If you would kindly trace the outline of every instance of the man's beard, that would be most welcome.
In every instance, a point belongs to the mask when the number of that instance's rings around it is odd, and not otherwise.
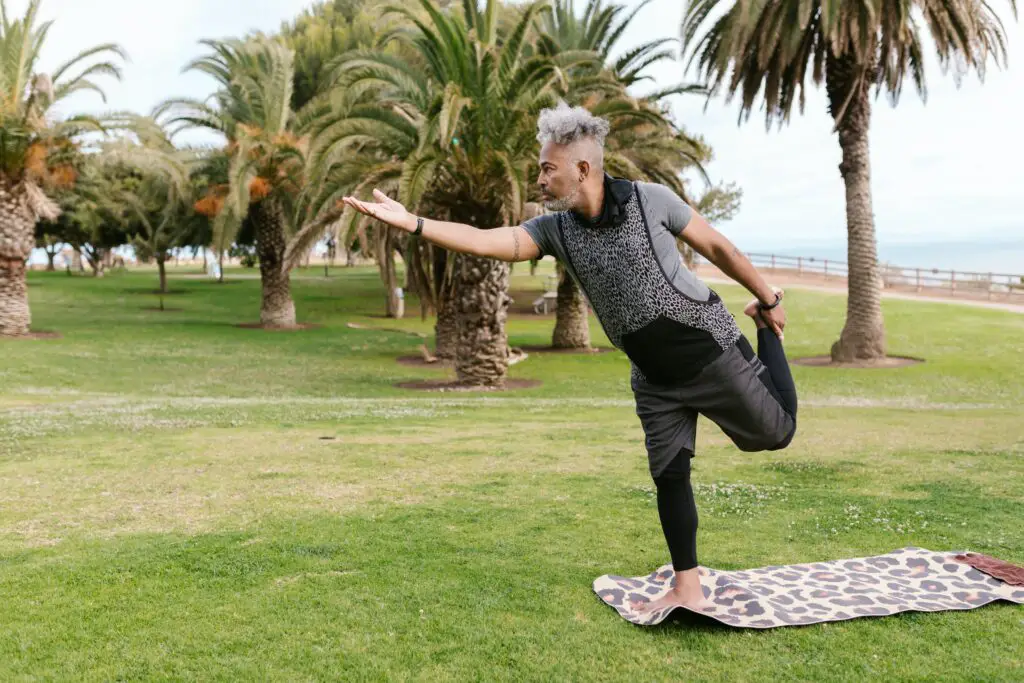
[[[550,211],[567,211],[576,207],[583,183],[579,182],[575,186],[568,194],[561,198],[550,199],[543,202],[546,209]]]

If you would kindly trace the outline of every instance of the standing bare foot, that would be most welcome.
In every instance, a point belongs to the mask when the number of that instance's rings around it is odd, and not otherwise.
[[[696,612],[707,612],[715,610],[715,605],[702,596],[696,598],[685,596],[674,589],[657,600],[644,603],[635,602],[631,604],[633,611],[641,615],[647,615],[668,608],[683,607]]]
[[[676,572],[674,585],[670,591],[656,600],[648,602],[639,602],[635,601],[631,603],[632,610],[643,615],[674,607],[683,607],[695,611],[710,611],[716,608],[714,604],[707,600],[704,596],[700,581],[699,569],[695,568],[687,571]]]

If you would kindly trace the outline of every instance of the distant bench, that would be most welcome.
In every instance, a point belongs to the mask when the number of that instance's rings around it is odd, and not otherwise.
[[[543,295],[534,300],[533,305],[534,312],[539,315],[546,315],[551,311],[557,309],[557,286],[558,280],[556,275],[551,275],[546,278],[546,290]]]

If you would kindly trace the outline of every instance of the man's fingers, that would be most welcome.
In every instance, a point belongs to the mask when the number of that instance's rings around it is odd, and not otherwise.
[[[393,208],[399,206],[397,202],[388,196],[378,189],[373,189],[373,196],[377,199],[379,203],[385,207],[389,208]]]
[[[348,196],[349,197],[344,197],[342,201],[356,210],[369,215],[371,211],[370,205],[354,197]]]
[[[354,200],[355,204],[354,205],[360,212],[366,215],[374,215],[374,211],[373,206],[375,206],[359,200]]]
[[[363,214],[390,224],[394,217],[396,211],[389,206],[391,200],[381,203],[377,203],[365,202],[354,197],[344,197],[342,201]],[[378,190],[374,190],[374,194],[380,194]],[[389,199],[384,195],[385,200]]]

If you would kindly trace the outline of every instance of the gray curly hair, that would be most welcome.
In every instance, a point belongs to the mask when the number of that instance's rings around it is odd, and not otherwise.
[[[554,108],[545,109],[539,114],[537,140],[543,145],[549,141],[559,145],[571,145],[583,141],[593,142],[591,154],[597,157],[586,159],[598,168],[603,168],[603,149],[606,138],[610,131],[610,125],[607,120],[593,115],[583,107],[571,107],[563,101]]]

